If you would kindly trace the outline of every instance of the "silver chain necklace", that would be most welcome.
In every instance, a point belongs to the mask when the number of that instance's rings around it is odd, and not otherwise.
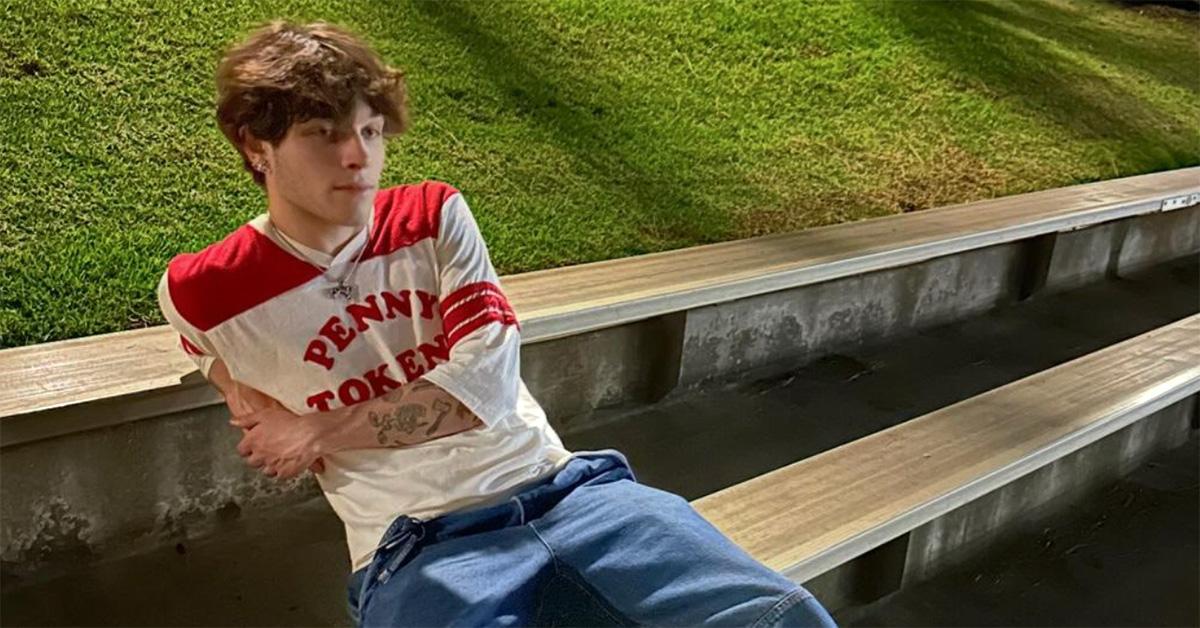
[[[333,279],[321,267],[314,263],[304,254],[295,248],[278,230],[272,222],[268,220],[268,225],[278,241],[282,242],[286,247],[302,259],[319,270],[324,279],[337,283],[332,287],[323,290],[330,299],[340,299],[348,302],[357,299],[357,287],[347,283],[355,273],[363,255],[370,244],[370,233],[364,243],[351,269],[340,279]]]

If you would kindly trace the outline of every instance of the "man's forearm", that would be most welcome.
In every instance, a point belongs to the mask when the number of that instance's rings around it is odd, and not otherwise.
[[[390,393],[361,403],[331,411],[312,414],[305,416],[317,422],[316,448],[322,453],[330,453],[350,449],[373,448],[396,448],[414,445],[483,426],[482,421],[462,403],[439,387],[425,379],[417,379]]]
[[[223,360],[216,358],[210,366],[206,378],[222,395],[227,395],[233,381]]]

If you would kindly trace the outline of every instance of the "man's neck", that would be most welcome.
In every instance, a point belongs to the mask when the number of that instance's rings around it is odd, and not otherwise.
[[[272,224],[280,231],[290,238],[306,246],[334,256],[367,225],[365,218],[362,226],[350,226],[336,225],[317,219],[302,211],[276,208],[268,206],[268,211]]]

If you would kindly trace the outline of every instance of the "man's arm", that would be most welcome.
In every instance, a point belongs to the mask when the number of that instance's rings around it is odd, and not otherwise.
[[[277,400],[254,388],[240,383],[233,379],[223,361],[217,357],[208,370],[207,379],[220,393],[224,399],[229,410],[232,424],[237,425],[240,418],[262,409],[273,407],[283,408]],[[324,471],[324,461],[318,456],[307,469],[318,474]],[[243,436],[248,428],[242,427]]]
[[[520,395],[520,324],[503,290],[479,228],[461,193],[449,186],[435,182],[427,182],[427,192],[431,199],[442,198],[440,209],[434,212],[438,219],[434,248],[438,270],[439,310],[441,314],[444,340],[449,349],[450,360],[423,374],[422,378],[436,385],[467,405],[487,425],[495,425],[518,410]]]
[[[349,449],[409,446],[483,426],[482,421],[462,403],[436,385],[424,379],[417,379],[385,395],[357,404],[329,411],[303,415],[313,423],[318,453],[333,453]],[[267,395],[233,380],[223,362],[217,359],[209,372],[209,381],[225,396],[234,417],[274,405],[282,408],[282,404]],[[247,413],[234,408],[239,405],[245,405]]]
[[[320,460],[323,455],[351,449],[407,447],[484,426],[484,422],[441,388],[419,378],[386,395],[358,404],[329,411],[297,415],[276,402],[267,407],[230,419],[232,424],[245,430],[237,449],[251,467],[262,468],[265,474],[283,479],[293,477]]]
[[[213,363],[209,370],[207,377],[208,381],[224,396],[228,396],[233,387],[234,381],[229,373],[227,368],[222,360],[218,358]]]
[[[222,359],[218,358],[213,361],[207,376],[208,380],[221,394],[225,400],[232,416],[237,417],[272,406],[284,407],[277,400],[254,388],[233,379]]]
[[[393,448],[411,446],[483,426],[483,422],[460,401],[436,385],[424,379],[416,379],[389,393],[364,402],[330,411],[306,415],[314,420],[317,426],[315,444],[318,455],[351,449],[374,448]]]

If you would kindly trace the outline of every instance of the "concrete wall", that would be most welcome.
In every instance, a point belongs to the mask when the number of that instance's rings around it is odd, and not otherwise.
[[[940,258],[895,269],[831,281],[700,308],[688,312],[679,378],[680,387],[693,388],[751,370],[757,375],[787,371],[830,352],[869,344],[900,334],[967,318],[1015,300],[1023,248],[1018,242]]]
[[[1200,252],[1200,206],[1162,214],[1152,214],[1103,224],[1055,236],[1050,248],[1039,242],[1016,242],[935,259],[895,269],[820,283],[699,308],[688,311],[678,380],[681,387],[694,387],[749,372],[758,377],[789,370],[826,354],[962,319],[1017,301],[1031,284],[1044,292],[1061,291]],[[1036,259],[1049,254],[1049,260]]]
[[[1080,230],[1058,234],[1046,282],[1046,289],[1052,291],[1066,290],[1104,279],[1108,276],[1137,271],[1167,259],[1173,259],[1200,251],[1200,206],[1170,212],[1146,215],[1137,218],[1110,222]]]
[[[722,380],[786,372],[826,354],[849,349],[958,320],[1018,301],[1031,290],[1043,293],[1058,292],[1200,252],[1200,206],[1171,212],[1125,219],[1051,237],[1051,242],[1016,242],[930,260],[908,266],[735,300],[599,331],[525,346],[522,364],[527,384],[552,417],[560,417],[565,429],[575,429],[606,413],[594,411],[653,401]]]
[[[560,434],[591,425],[600,420],[593,411],[598,409],[645,405],[662,398],[675,387],[683,327],[687,312],[680,312],[620,326],[523,346],[521,350],[522,376],[533,395],[543,407],[555,428]]]
[[[0,562],[3,577],[26,577],[51,563],[113,555],[143,546],[178,542],[204,534],[207,526],[238,516],[240,509],[269,506],[319,494],[316,480],[307,475],[281,482],[248,467],[235,451],[241,432],[228,425],[228,412],[221,405],[4,448],[0,461],[0,475],[3,479],[3,498],[0,513]]]
[[[1040,518],[1068,509],[1071,503],[1099,487],[1109,484],[1140,466],[1151,456],[1184,444],[1187,440],[1195,417],[1197,397],[1193,396],[1171,405],[1100,440],[961,507],[913,531],[908,544],[902,585],[906,586],[923,580],[967,560],[1001,536],[1017,533]]]

